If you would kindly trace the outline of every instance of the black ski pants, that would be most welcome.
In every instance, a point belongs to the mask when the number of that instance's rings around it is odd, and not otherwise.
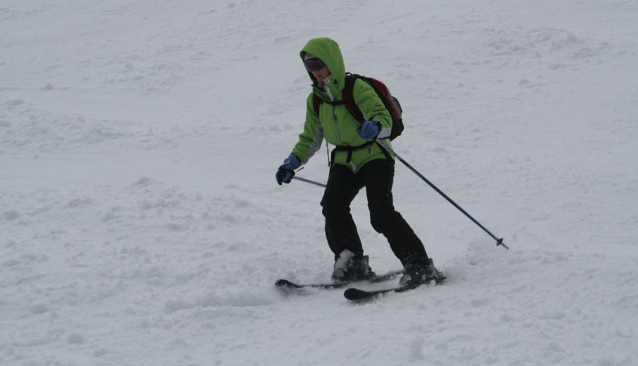
[[[373,228],[386,237],[392,250],[404,266],[409,261],[417,259],[428,259],[423,244],[399,212],[395,210],[393,203],[392,189],[394,174],[395,162],[391,159],[377,159],[367,163],[355,174],[347,167],[335,164],[331,168],[327,185],[321,204],[323,208],[322,212],[325,218],[325,229],[328,243],[337,260],[342,250],[349,250],[357,256],[363,256],[362,244],[354,221],[351,214],[350,205],[360,190],[365,186],[370,216],[370,221]]]

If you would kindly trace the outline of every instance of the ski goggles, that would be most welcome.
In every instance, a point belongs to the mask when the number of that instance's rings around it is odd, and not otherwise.
[[[326,65],[323,61],[318,58],[312,58],[305,61],[304,60],[304,64],[308,72],[309,72],[317,71],[322,69],[327,66]]]

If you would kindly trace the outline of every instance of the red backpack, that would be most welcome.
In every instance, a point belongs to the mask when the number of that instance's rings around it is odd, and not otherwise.
[[[402,109],[398,100],[390,92],[386,85],[382,82],[376,79],[356,74],[346,73],[345,86],[343,90],[343,101],[329,102],[322,99],[315,95],[313,99],[314,110],[317,115],[320,107],[323,102],[333,105],[338,105],[345,104],[349,112],[355,119],[361,123],[365,121],[363,114],[356,104],[353,95],[354,82],[359,79],[369,84],[375,91],[392,117],[392,128],[390,138],[392,140],[401,135],[404,129],[404,125],[402,119]]]

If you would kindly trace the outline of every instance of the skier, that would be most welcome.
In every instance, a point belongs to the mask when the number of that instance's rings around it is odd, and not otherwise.
[[[366,187],[371,226],[386,237],[393,252],[405,268],[400,282],[402,286],[439,281],[445,277],[434,266],[421,241],[393,205],[392,189],[395,161],[375,140],[382,139],[390,147],[389,137],[392,125],[391,116],[372,87],[362,80],[356,80],[353,91],[355,101],[367,120],[361,124],[350,114],[345,105],[341,104],[346,75],[344,62],[338,43],[328,38],[316,38],[310,40],[299,54],[313,83],[311,92],[306,103],[306,118],[304,128],[291,153],[276,172],[277,184],[290,183],[296,169],[307,162],[321,146],[323,139],[336,146],[331,155],[329,178],[321,203],[327,240],[335,259],[334,270],[331,277],[334,282],[350,282],[375,278],[375,274],[370,267],[368,256],[364,256],[363,247],[350,211],[350,205],[361,188]],[[319,105],[319,114],[315,112],[314,95],[325,101]]]

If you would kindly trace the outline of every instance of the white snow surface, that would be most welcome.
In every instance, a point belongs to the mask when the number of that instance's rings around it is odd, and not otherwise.
[[[3,0],[0,6],[0,328],[0,365],[638,365],[638,2],[631,0],[402,1],[139,1]],[[382,296],[361,304],[347,301],[340,290],[309,290],[287,296],[273,286],[279,277],[299,282],[329,282],[333,259],[324,238],[320,188],[298,181],[279,187],[273,177],[302,130],[310,81],[298,55],[309,38],[328,36],[340,43],[348,70],[384,80],[404,107],[405,134],[394,142],[395,151],[512,248],[508,252],[399,162],[396,167],[394,204],[419,235],[438,268],[450,277],[443,286],[426,286],[407,293]],[[371,228],[363,192],[352,207],[372,269],[379,273],[402,268],[384,239]],[[325,146],[298,176],[325,183],[328,171]]]

